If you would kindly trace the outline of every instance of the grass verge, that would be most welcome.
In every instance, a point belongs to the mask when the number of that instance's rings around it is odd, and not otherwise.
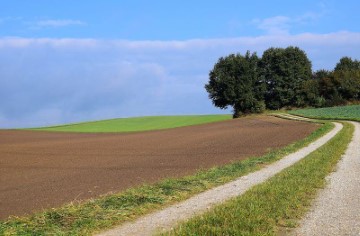
[[[176,179],[168,179],[152,185],[146,185],[125,191],[121,193],[109,195],[96,199],[79,203],[69,204],[57,209],[52,209],[33,215],[22,217],[12,217],[4,221],[0,222],[0,235],[90,235],[101,230],[107,229],[133,218],[166,206],[175,202],[183,200],[195,194],[230,181],[234,179],[259,169],[265,164],[271,163],[307,145],[331,130],[333,126],[331,123],[326,123],[306,138],[278,150],[274,150],[260,157],[252,158],[239,162],[235,162],[224,166],[201,171],[194,175]]]
[[[264,183],[254,187],[243,195],[236,198],[216,207],[209,212],[201,216],[196,217],[182,224],[166,235],[277,235],[279,232],[289,228],[295,227],[297,220],[301,218],[309,207],[318,190],[325,186],[325,178],[334,168],[344,152],[351,140],[354,127],[348,123],[344,123],[344,128],[331,140],[326,144],[297,163],[283,171]]]
[[[38,128],[33,128],[28,130],[50,131],[73,132],[90,132],[94,133],[101,132],[127,132],[144,131],[165,129],[179,127],[202,124],[226,120],[230,120],[232,115],[190,115],[188,116],[153,116],[143,117],[123,118],[80,123]]]

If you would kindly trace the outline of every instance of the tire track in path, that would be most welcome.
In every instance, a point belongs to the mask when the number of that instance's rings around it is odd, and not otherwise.
[[[98,236],[107,236],[124,235],[128,236],[133,235],[151,235],[157,232],[170,230],[173,227],[179,222],[183,221],[204,212],[213,206],[221,203],[232,198],[243,194],[252,187],[265,181],[276,174],[300,160],[323,145],[336,135],[343,127],[340,123],[335,123],[335,128],[327,134],[317,140],[309,145],[289,155],[274,163],[269,165],[258,171],[254,172],[221,186],[214,188],[192,197],[187,200],[151,214],[142,217],[134,221],[126,223],[118,227],[100,234]]]

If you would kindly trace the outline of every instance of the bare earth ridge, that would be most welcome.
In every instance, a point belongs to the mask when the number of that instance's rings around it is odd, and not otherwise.
[[[208,124],[157,131],[120,134],[95,134],[5,130],[0,131],[0,219],[4,219],[11,215],[21,215],[41,210],[45,208],[56,207],[72,201],[92,198],[113,191],[119,191],[145,183],[150,183],[166,177],[177,177],[191,174],[200,168],[207,168],[217,165],[221,165],[251,156],[263,154],[271,148],[279,148],[305,137],[317,128],[317,125],[303,122],[296,122],[268,116],[258,116]]]

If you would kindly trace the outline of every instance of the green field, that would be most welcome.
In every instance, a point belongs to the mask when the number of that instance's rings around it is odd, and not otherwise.
[[[123,118],[107,120],[88,122],[64,125],[54,126],[51,127],[33,128],[29,130],[51,131],[74,132],[90,132],[94,133],[99,132],[125,132],[144,131],[165,129],[179,127],[202,124],[226,120],[232,119],[232,115],[190,115],[188,116],[151,116],[145,117]]]
[[[328,108],[308,109],[302,109],[288,112],[291,114],[303,116],[312,118],[327,119],[336,119],[347,120],[360,121],[360,105],[353,105],[349,106],[329,107]]]

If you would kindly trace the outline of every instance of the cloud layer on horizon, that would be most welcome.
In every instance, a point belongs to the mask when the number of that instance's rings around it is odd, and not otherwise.
[[[78,39],[64,38],[60,39],[42,38],[0,38],[0,128],[39,126],[81,121],[121,117],[148,115],[193,114],[218,113],[222,111],[213,107],[204,89],[204,85],[208,79],[208,74],[219,57],[238,52],[243,53],[247,50],[256,51],[261,55],[263,51],[270,47],[298,46],[306,51],[313,64],[313,69],[332,69],[341,56],[348,56],[360,59],[360,33],[345,32],[326,34],[270,35],[265,36],[216,39],[197,39],[182,41],[143,41]]]

